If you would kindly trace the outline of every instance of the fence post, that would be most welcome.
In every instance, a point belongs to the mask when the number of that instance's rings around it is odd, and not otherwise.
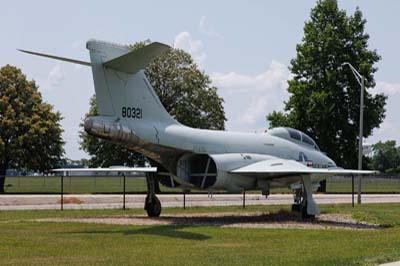
[[[354,174],[352,174],[352,207],[354,207]]]
[[[245,209],[245,198],[246,192],[247,191],[243,190],[243,207],[242,205],[243,209]]]
[[[124,171],[123,176],[123,210],[127,209],[126,208],[126,174]]]
[[[61,178],[61,211],[63,211],[63,201],[64,185],[64,173],[62,173]]]

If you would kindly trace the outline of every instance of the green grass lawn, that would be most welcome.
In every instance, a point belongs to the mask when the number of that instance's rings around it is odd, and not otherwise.
[[[322,205],[321,210],[325,213],[349,213],[358,219],[383,225],[386,229],[373,231],[365,230],[331,229],[320,230],[284,229],[228,228],[200,226],[140,226],[36,222],[30,220],[36,218],[61,217],[92,217],[128,214],[144,214],[143,210],[82,210],[54,211],[0,211],[0,265],[167,265],[374,265],[384,262],[400,260],[400,204],[366,204],[352,208],[348,205]],[[243,211],[240,207],[197,207],[184,210],[177,208],[164,208],[163,214],[173,213]],[[289,209],[289,206],[250,206],[244,211],[276,211],[280,209]]]
[[[64,189],[65,193],[121,193],[123,189],[123,181],[122,177],[64,177]],[[6,193],[59,193],[60,189],[60,177],[6,177]],[[400,179],[365,178],[362,185],[362,191],[365,193],[400,193]],[[328,180],[327,185],[327,193],[351,193],[351,178],[345,179],[338,179]],[[136,193],[145,193],[147,188],[145,178],[129,177],[126,180],[126,191]],[[162,192],[169,193],[180,193],[181,189],[173,189],[162,186],[160,186]],[[279,189],[273,189],[270,193],[291,193],[291,190],[284,188]],[[197,193],[208,193],[203,191],[193,191]],[[355,190],[357,190],[357,184],[355,184]],[[260,191],[254,191],[254,193],[260,193]]]
[[[65,193],[118,193],[123,191],[123,177],[64,177],[64,189]],[[59,193],[60,189],[61,179],[60,177],[6,177],[6,193]],[[140,178],[128,177],[126,180],[126,190],[132,192],[143,192],[147,190],[145,178]]]
[[[362,191],[365,193],[400,193],[400,179],[395,179],[373,178],[364,178],[362,181]],[[328,180],[327,185],[327,192],[336,193],[351,193],[351,179],[349,178],[344,179]],[[355,191],[357,191],[357,178],[355,178]]]

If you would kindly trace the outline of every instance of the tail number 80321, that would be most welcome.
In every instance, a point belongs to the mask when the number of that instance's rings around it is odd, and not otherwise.
[[[122,117],[131,118],[142,119],[142,108],[130,107],[122,107],[122,111],[121,113]]]

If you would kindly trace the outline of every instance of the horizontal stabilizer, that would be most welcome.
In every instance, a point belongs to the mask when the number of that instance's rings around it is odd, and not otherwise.
[[[88,62],[77,60],[67,58],[51,55],[40,53],[29,51],[25,50],[17,49],[19,51],[30,54],[40,56],[49,58],[58,60],[67,62],[72,63],[88,66],[90,66],[92,65]]]
[[[155,167],[112,167],[108,168],[64,168],[52,169],[49,171],[54,172],[157,172],[157,168]]]
[[[139,49],[137,49],[132,51],[119,57],[113,59],[102,64],[105,66],[112,69],[127,73],[134,74],[140,70],[145,68],[151,61],[165,52],[172,48],[169,46],[158,42],[154,42],[144,47]]]

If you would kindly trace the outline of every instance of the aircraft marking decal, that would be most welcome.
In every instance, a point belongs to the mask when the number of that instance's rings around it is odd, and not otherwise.
[[[132,107],[127,107],[123,106],[121,112],[122,117],[131,118],[142,119],[142,108]]]

